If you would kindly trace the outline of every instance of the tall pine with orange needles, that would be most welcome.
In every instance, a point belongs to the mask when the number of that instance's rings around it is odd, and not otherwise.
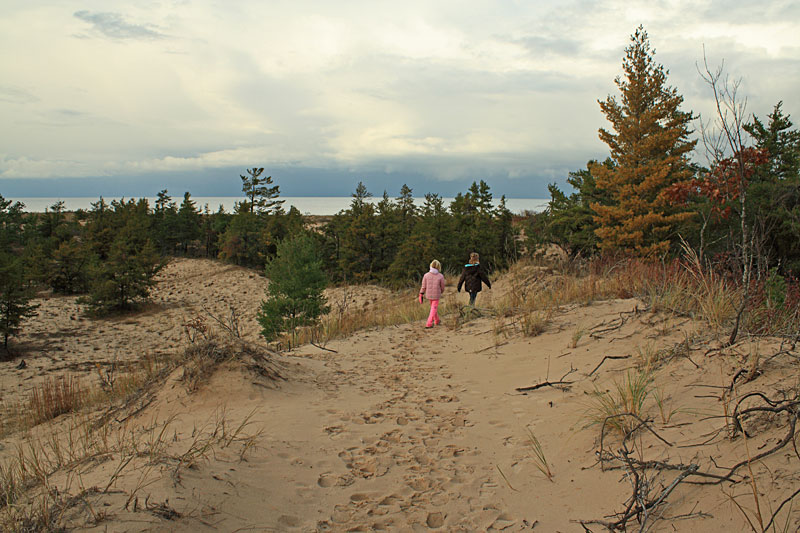
[[[631,37],[631,43],[625,50],[623,65],[624,76],[614,79],[620,91],[619,100],[611,95],[599,103],[602,111],[612,126],[612,131],[599,129],[599,138],[609,146],[613,165],[591,164],[589,169],[599,188],[607,191],[610,201],[607,205],[592,204],[600,247],[602,251],[623,251],[645,257],[659,256],[667,252],[678,225],[693,216],[690,212],[669,202],[663,192],[672,184],[691,179],[694,174],[688,156],[698,141],[689,139],[692,113],[680,110],[684,98],[666,84],[668,71],[654,60],[655,51],[651,49],[646,31],[640,26]]]

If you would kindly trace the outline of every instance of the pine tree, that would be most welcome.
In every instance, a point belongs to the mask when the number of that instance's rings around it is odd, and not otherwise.
[[[33,296],[28,277],[22,257],[23,251],[23,223],[22,210],[25,206],[19,202],[13,203],[0,195],[0,335],[3,341],[3,346],[7,351],[9,337],[18,334],[25,319],[35,315],[36,305],[29,304]]]
[[[186,191],[182,202],[177,214],[177,233],[176,235],[178,243],[185,255],[187,253],[190,243],[199,238],[201,233],[200,216],[195,203],[191,198],[190,192]]]
[[[753,242],[761,247],[756,259],[762,274],[771,266],[778,266],[784,271],[800,272],[800,130],[795,129],[789,115],[783,115],[782,102],[778,102],[768,116],[766,125],[754,115],[751,123],[743,126],[756,143],[756,148],[766,156],[766,162],[755,169],[755,173],[748,181],[748,222],[753,232]],[[763,264],[766,259],[771,265]]]
[[[313,238],[308,235],[302,235],[282,241],[277,248],[277,255],[266,265],[265,272],[269,280],[267,300],[263,302],[257,318],[262,327],[262,335],[269,341],[274,340],[283,332],[290,332],[294,336],[298,327],[316,323],[321,315],[325,314],[329,311],[323,293],[327,283],[320,258]]]
[[[169,195],[167,189],[165,189],[159,192],[155,202],[152,216],[153,220],[152,224],[154,239],[154,243],[162,254],[173,254],[178,241],[177,234],[178,210],[176,204]]]
[[[604,205],[608,203],[604,191],[598,188],[589,168],[597,163],[593,160],[588,162],[586,169],[569,172],[567,182],[575,191],[568,196],[554,184],[547,185],[551,198],[546,210],[531,217],[527,230],[529,249],[536,251],[541,245],[553,243],[559,246],[571,257],[592,255],[597,249],[597,236],[595,231],[598,227],[594,219],[594,212],[590,206],[594,204]],[[608,158],[604,164],[612,168],[613,164]]]
[[[33,296],[26,278],[22,260],[11,256],[4,251],[0,251],[0,334],[3,340],[3,346],[7,351],[9,337],[18,334],[21,329],[21,325],[24,320],[36,315],[35,309],[39,306],[29,303]]]
[[[596,232],[601,250],[624,250],[643,256],[659,255],[668,251],[672,234],[676,225],[693,215],[670,205],[662,192],[672,184],[690,179],[693,175],[688,156],[697,142],[688,140],[692,113],[679,110],[684,98],[666,84],[668,71],[654,60],[655,51],[651,49],[646,31],[640,26],[631,38],[623,63],[624,77],[617,77],[615,82],[620,92],[620,100],[610,95],[603,101],[599,101],[601,110],[612,125],[613,132],[600,128],[599,137],[610,147],[612,166],[593,164],[590,169],[598,187],[608,192],[610,205],[592,204],[598,226]]]
[[[155,284],[155,276],[165,264],[149,238],[149,220],[144,217],[146,213],[146,202],[132,200],[128,202],[112,203],[115,208],[114,215],[123,225],[116,233],[110,245],[106,258],[90,267],[91,278],[88,296],[78,301],[86,304],[91,312],[100,315],[111,312],[129,310],[141,302],[149,298],[150,290]]]
[[[247,200],[241,204],[239,211],[260,214],[270,214],[280,211],[284,200],[277,200],[279,193],[279,185],[269,186],[273,184],[271,176],[261,177],[265,168],[253,168],[246,170],[248,176],[240,175],[242,182],[242,190]]]
[[[365,281],[372,278],[378,257],[378,230],[375,213],[375,206],[367,200],[371,195],[363,183],[359,182],[355,191],[352,195],[350,207],[344,214],[344,219],[339,237],[340,241],[339,260],[341,269],[347,280]]]

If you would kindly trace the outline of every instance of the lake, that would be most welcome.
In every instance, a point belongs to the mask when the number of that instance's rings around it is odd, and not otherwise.
[[[290,206],[295,206],[301,213],[311,215],[331,215],[348,208],[352,199],[351,197],[281,197],[285,200],[284,209],[288,210]],[[91,203],[97,202],[99,198],[51,198],[6,198],[6,200],[18,201],[24,204],[26,212],[43,212],[60,200],[64,202],[66,210],[73,211],[79,209],[91,209]],[[525,211],[541,212],[547,205],[549,199],[511,198],[506,198],[506,206],[512,213],[519,214]],[[221,205],[228,212],[233,212],[234,204],[242,200],[242,197],[191,197],[200,210],[207,205],[212,212],[216,212]],[[415,198],[415,203],[420,206],[424,204],[425,198]],[[182,201],[182,196],[172,198],[179,206]],[[374,203],[380,202],[380,197],[373,197],[368,200]],[[151,206],[155,204],[156,197],[148,197]],[[445,205],[449,205],[453,198],[443,198]],[[109,197],[103,199],[109,203],[116,198]],[[500,198],[496,198],[495,206]]]

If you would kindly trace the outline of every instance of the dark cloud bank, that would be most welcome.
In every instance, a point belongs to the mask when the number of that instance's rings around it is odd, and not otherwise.
[[[515,177],[486,175],[449,181],[435,180],[428,176],[412,173],[377,173],[307,168],[287,168],[264,173],[271,174],[275,183],[279,185],[283,196],[343,197],[351,195],[360,180],[374,196],[381,196],[385,190],[394,198],[404,183],[410,186],[417,197],[429,193],[435,193],[449,198],[467,190],[471,183],[482,179],[488,183],[497,199],[503,194],[510,198],[548,198],[547,184],[551,181],[544,177],[530,176]],[[7,198],[24,197],[149,197],[166,188],[171,196],[178,197],[188,190],[193,196],[241,196],[241,176],[246,170],[238,167],[156,175],[72,178],[33,178],[0,180],[0,194]],[[555,180],[561,187],[565,183],[563,178]]]

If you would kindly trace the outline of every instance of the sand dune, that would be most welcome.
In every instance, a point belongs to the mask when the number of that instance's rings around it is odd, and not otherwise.
[[[484,317],[456,324],[455,308],[468,298],[461,293],[444,304],[444,325],[428,331],[419,323],[362,332],[320,348],[308,345],[286,354],[269,354],[283,379],[266,379],[246,370],[235,360],[226,362],[192,393],[185,388],[180,368],[171,374],[140,411],[131,410],[108,423],[111,432],[137,435],[143,449],[159,435],[166,435],[160,453],[138,454],[108,486],[124,454],[114,454],[80,465],[80,485],[66,467],[52,477],[53,486],[96,487],[64,512],[64,520],[74,529],[92,531],[585,531],[579,521],[602,520],[625,509],[632,481],[618,462],[598,463],[601,424],[591,424],[595,391],[614,390],[641,359],[662,349],[673,349],[659,365],[643,409],[653,430],[636,433],[637,460],[699,465],[700,470],[724,475],[726,468],[776,445],[787,432],[786,414],[749,420],[752,439],[726,439],[721,390],[730,385],[752,347],[746,343],[721,351],[708,351],[718,345],[703,325],[684,318],[649,313],[638,300],[616,300],[562,308],[540,336],[524,337],[513,325],[520,317]],[[45,376],[65,372],[93,379],[95,363],[135,360],[147,351],[182,351],[188,342],[182,324],[206,308],[224,318],[233,306],[240,315],[244,341],[259,344],[255,312],[264,294],[265,280],[250,271],[207,261],[177,260],[164,270],[152,305],[145,312],[119,319],[93,320],[81,317],[72,298],[43,299],[40,316],[25,331],[26,369],[16,369],[18,361],[2,362],[2,398],[17,397]],[[651,531],[744,531],[749,527],[732,498],[749,511],[755,508],[750,483],[700,486],[682,482],[647,523]],[[759,389],[774,397],[796,385],[795,352],[775,339],[760,339],[758,348],[763,357],[758,376],[735,387],[736,398]],[[797,459],[791,445],[752,465],[766,518],[798,484]],[[364,287],[330,292],[331,301],[349,301],[355,308],[380,304],[383,289]],[[678,470],[648,473],[656,496],[678,476]],[[501,279],[478,299],[484,307],[501,298],[509,283]],[[553,479],[546,478],[532,445],[531,434],[539,440]],[[4,456],[18,443],[44,433],[39,427],[31,435],[6,438]],[[622,446],[620,437],[609,430],[603,448],[615,452]],[[523,392],[516,389],[547,382],[566,382]],[[789,530],[796,530],[800,516],[795,510],[788,519]],[[204,454],[188,453],[197,442],[209,444]],[[592,531],[604,531],[600,524],[586,524]]]

